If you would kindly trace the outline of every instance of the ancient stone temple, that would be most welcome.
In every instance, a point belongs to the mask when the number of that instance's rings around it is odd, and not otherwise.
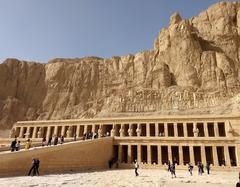
[[[197,164],[200,160],[205,166],[207,162],[213,164],[213,167],[232,168],[240,166],[240,144],[239,140],[240,132],[240,116],[179,116],[171,117],[167,116],[163,117],[108,118],[92,119],[70,120],[34,121],[19,122],[13,127],[11,137],[15,136],[23,139],[30,138],[34,141],[41,141],[42,137],[59,136],[63,136],[67,139],[73,139],[75,134],[79,139],[86,133],[98,134],[98,138],[103,138],[107,136],[113,137],[112,154],[112,158],[117,158],[121,167],[128,167],[137,158],[143,167],[162,167],[168,160],[177,162],[180,167],[188,163]]]

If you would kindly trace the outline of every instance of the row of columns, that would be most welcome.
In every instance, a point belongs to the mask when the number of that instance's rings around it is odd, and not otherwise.
[[[198,146],[189,145],[189,150],[190,164],[191,162],[194,166],[195,164],[194,151],[194,147],[200,147],[201,151],[201,162],[205,165],[207,164],[205,148],[206,147],[202,145]],[[152,146],[157,146],[158,164],[158,165],[162,165],[162,152],[161,147],[163,146],[167,146],[168,158],[172,163],[173,158],[174,159],[172,156],[172,152],[171,147],[174,145],[154,145]],[[206,146],[208,147],[212,147],[212,154],[213,164],[214,166],[218,166],[218,163],[217,146],[213,145],[215,146]],[[227,144],[224,147],[223,145],[224,151],[225,166],[229,166],[231,165],[230,161],[230,157]],[[184,165],[183,146],[181,145],[182,146],[177,146],[179,151],[179,165]],[[151,146],[153,145],[146,145],[147,147],[147,164],[152,164],[151,159]],[[127,152],[128,159],[128,163],[131,163],[132,158],[132,146],[131,144],[127,144],[128,147]],[[137,158],[138,162],[141,162],[142,158],[141,157],[141,148],[142,144],[137,144]],[[120,164],[123,161],[121,160],[123,152],[122,151],[122,146],[124,146],[120,144],[119,146],[118,144],[118,159]],[[186,146],[184,145],[184,147],[188,147]]]

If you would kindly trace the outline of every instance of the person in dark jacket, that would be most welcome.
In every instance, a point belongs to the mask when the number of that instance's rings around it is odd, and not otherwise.
[[[10,145],[11,149],[11,153],[12,152],[16,150],[17,139],[14,139],[11,143],[11,147]]]

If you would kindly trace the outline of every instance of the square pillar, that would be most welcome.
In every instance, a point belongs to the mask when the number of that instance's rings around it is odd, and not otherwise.
[[[64,134],[66,126],[62,126],[61,132],[61,136],[64,136]]]
[[[217,151],[217,147],[216,146],[212,146],[213,156],[213,160],[214,166],[218,166],[218,160]]]
[[[124,124],[121,124],[121,127],[119,131],[120,135],[120,137],[124,137]]]
[[[173,124],[174,130],[174,137],[178,137],[177,123],[175,123]]]
[[[137,124],[137,130],[136,128],[137,137],[140,137],[141,135],[141,125],[139,124]]]
[[[168,137],[168,128],[167,123],[164,123],[164,133],[165,137]]]
[[[201,145],[201,158],[202,162],[204,165],[205,167],[206,165],[206,157],[205,146]]]
[[[46,139],[47,139],[51,136],[50,135],[51,126],[48,126],[47,129]]]
[[[182,145],[180,145],[179,148],[179,165],[184,165],[183,158],[183,152]]]
[[[88,125],[84,125],[84,134],[87,133],[87,129]]]
[[[128,133],[129,137],[133,136],[132,135],[132,124],[131,123],[129,124]]]
[[[150,123],[146,123],[146,136],[149,137],[150,137]]]
[[[203,124],[204,129],[204,133],[205,137],[209,137],[208,128],[207,127],[207,123],[205,121]]]
[[[219,137],[218,125],[217,122],[214,122],[214,129],[215,137]]]
[[[54,135],[57,136],[58,130],[58,126],[54,126]]]
[[[141,145],[139,143],[137,146],[137,160],[140,164],[141,162]]]
[[[95,124],[93,124],[92,127],[92,132],[94,135],[95,131]]]
[[[161,145],[158,145],[158,165],[162,165],[162,158],[161,149]]]
[[[37,127],[34,127],[33,131],[32,138],[36,138],[37,136]]]
[[[228,147],[226,144],[224,147],[224,151],[225,165],[227,166],[231,166],[230,159],[230,157]]]
[[[159,128],[158,123],[155,123],[155,136],[158,137],[159,135]]]
[[[119,147],[118,152],[118,162],[121,163],[122,161],[122,145],[119,145],[118,149]]]
[[[80,130],[80,125],[77,125],[76,133],[76,137],[79,138]]]
[[[25,138],[30,138],[30,127],[28,126],[25,134]]]
[[[19,136],[21,138],[23,138],[23,133],[24,127],[20,127],[20,131]]]
[[[194,152],[192,144],[190,147],[189,145],[189,151],[190,159],[190,163],[193,165],[195,165],[194,156]]]
[[[151,166],[151,145],[147,145],[147,164],[150,164]]]
[[[168,145],[168,158],[172,164],[173,159],[172,158],[172,156],[171,145]]]
[[[132,160],[131,155],[132,157],[131,150],[131,144],[128,144],[128,153],[127,162],[130,164]]]
[[[183,123],[183,127],[184,137],[188,137],[187,128],[187,123]]]

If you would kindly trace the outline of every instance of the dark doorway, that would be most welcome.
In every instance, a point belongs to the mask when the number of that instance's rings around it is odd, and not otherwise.
[[[193,131],[193,123],[189,123],[185,124],[187,125],[187,133],[188,137],[193,137],[194,136]]]
[[[147,163],[147,146],[143,145],[141,147],[141,155],[142,161],[143,163]]]
[[[198,137],[199,136],[200,137],[204,137],[205,136],[204,131],[204,126],[203,125],[205,124],[201,123],[197,123],[196,125],[199,131]]]
[[[214,123],[207,123],[207,125],[208,133],[209,137],[214,137],[215,136],[214,129]]]
[[[197,165],[197,163],[202,161],[201,156],[201,150],[200,146],[195,146],[193,147],[194,153],[194,157],[195,165]]]
[[[183,159],[184,165],[188,164],[190,161],[189,147],[188,146],[184,146],[182,147],[183,151]],[[194,164],[193,162],[192,164]]]
[[[168,162],[168,147],[166,146],[161,146],[161,150],[162,160],[162,164],[164,164]]]
[[[225,129],[225,123],[224,122],[220,122],[219,124],[218,122],[218,128],[219,136],[221,137],[225,137],[226,136]]]
[[[158,164],[158,153],[157,146],[151,146],[151,163],[154,164]]]
[[[137,145],[132,145],[131,148],[131,155],[132,153],[131,158],[132,158],[131,162],[132,162],[137,159]]]
[[[141,124],[141,136],[146,136],[146,124]]]
[[[210,146],[206,146],[205,148],[206,158],[206,162],[212,164],[213,164],[213,158],[212,147]]]
[[[184,137],[183,123],[177,123],[178,137]]]
[[[174,129],[173,125],[175,125],[173,123],[169,123],[167,124],[168,128],[168,136],[170,137],[174,137]]]
[[[232,147],[228,147],[230,159],[231,166],[237,166],[236,156],[235,147],[231,146]]]
[[[128,153],[127,154],[128,148],[128,146],[126,145],[122,145],[122,163],[127,163]]]
[[[172,162],[174,162],[178,164],[179,166],[179,147],[177,146],[171,146],[172,158]]]

